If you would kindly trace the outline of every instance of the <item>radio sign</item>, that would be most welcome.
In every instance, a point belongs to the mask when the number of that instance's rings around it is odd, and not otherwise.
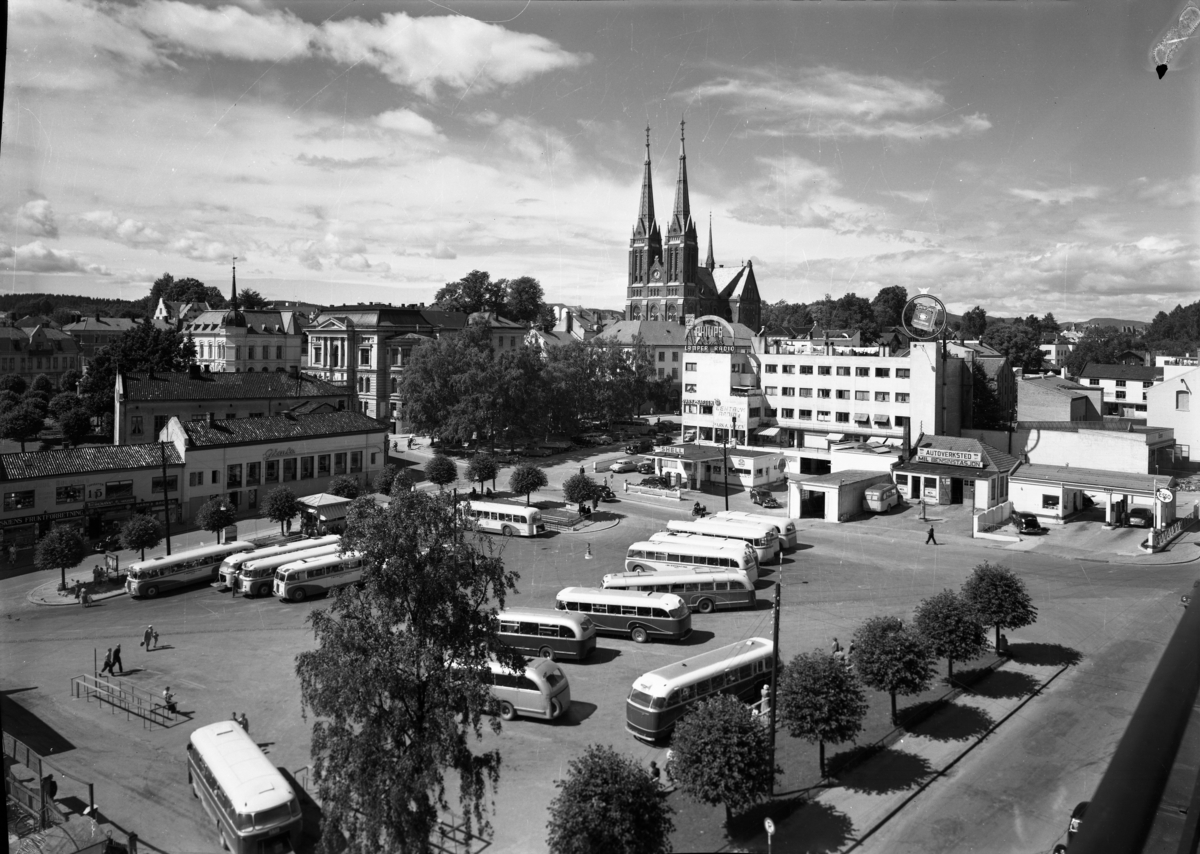
[[[727,338],[725,327],[721,324],[711,321],[700,323],[694,323],[688,328],[685,340],[685,352],[727,353],[749,351],[748,346],[736,346],[731,336]]]
[[[917,451],[916,461],[920,462],[978,468],[983,468],[982,454],[978,452],[966,451],[958,451],[946,449],[919,447]]]

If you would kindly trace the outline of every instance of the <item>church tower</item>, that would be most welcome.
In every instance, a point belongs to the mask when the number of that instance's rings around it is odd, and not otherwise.
[[[645,315],[648,284],[653,280],[651,271],[657,271],[661,280],[662,238],[655,216],[651,172],[650,149],[650,128],[646,127],[646,150],[642,188],[637,221],[634,226],[630,242],[626,320],[644,319]]]
[[[680,148],[679,165],[673,211],[669,224],[663,254],[665,268],[664,277],[666,282],[661,319],[683,323],[687,315],[697,313],[698,305],[696,280],[699,265],[697,229],[691,215],[685,147],[685,121],[680,121]]]

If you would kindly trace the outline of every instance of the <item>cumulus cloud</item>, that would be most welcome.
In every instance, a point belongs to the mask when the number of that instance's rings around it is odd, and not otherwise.
[[[243,253],[236,247],[219,240],[215,240],[200,232],[189,231],[171,241],[166,248],[170,251],[193,260],[211,261],[228,260],[237,254],[240,258]]]
[[[747,133],[771,136],[803,136],[892,140],[914,142],[977,135],[992,127],[985,114],[969,111],[969,105],[950,107],[932,83],[902,80],[882,75],[861,74],[824,66],[793,70],[744,69],[689,89],[681,95],[689,101],[712,100],[720,102],[723,110],[745,118]]]
[[[1133,182],[1132,191],[1136,200],[1167,208],[1180,208],[1197,205],[1200,201],[1200,175],[1193,175],[1180,179],[1153,181],[1143,177]]]
[[[227,5],[216,8],[206,8],[173,0],[152,0],[139,7],[130,8],[126,14],[130,23],[171,51],[198,56],[218,56],[240,60],[281,62],[300,58],[310,54],[312,40],[318,35],[318,28],[301,20],[288,11],[265,11],[254,14],[236,6]]]
[[[95,275],[109,275],[108,269],[101,265],[82,263],[75,253],[51,249],[39,240],[20,246],[14,247],[7,244],[0,244],[0,269],[8,271],[46,273],[87,273]]]
[[[54,212],[49,201],[39,198],[25,203],[11,216],[10,227],[19,232],[54,239],[59,237],[59,232]]]
[[[82,231],[130,246],[162,247],[167,238],[155,228],[141,221],[126,217],[122,218],[111,210],[88,211],[72,218],[74,222]]]
[[[1023,199],[1043,204],[1067,204],[1079,200],[1092,200],[1100,198],[1105,192],[1104,188],[1097,186],[1084,186],[1080,187],[1061,187],[1042,189],[1030,189],[1014,188],[1009,190],[1011,194]]]
[[[442,136],[439,130],[432,122],[409,109],[396,109],[375,116],[373,121],[376,126],[385,130],[397,132],[405,135],[429,138],[438,138]]]
[[[337,256],[334,261],[337,268],[353,272],[366,272],[385,273],[390,272],[391,266],[385,262],[372,263],[365,255],[357,253],[356,254]]]
[[[761,176],[753,180],[744,196],[751,200],[731,208],[731,214],[737,219],[751,224],[790,227],[826,228],[840,234],[856,233],[876,226],[884,215],[881,209],[848,197],[841,192],[841,183],[831,171],[802,157],[762,157],[757,160]]]

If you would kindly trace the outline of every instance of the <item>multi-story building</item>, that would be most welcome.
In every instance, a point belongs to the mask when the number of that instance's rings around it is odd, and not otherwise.
[[[82,356],[83,365],[89,364],[99,349],[115,343],[121,336],[135,328],[144,321],[126,318],[102,317],[98,314],[88,317],[82,317],[78,320],[63,327],[63,331],[70,335],[78,343]],[[173,323],[155,318],[148,322],[160,329],[174,329]]]
[[[1075,344],[1066,338],[1056,334],[1047,334],[1038,348],[1042,351],[1044,361],[1056,367],[1062,367],[1074,348]]]
[[[491,311],[474,312],[468,316],[468,325],[485,333],[492,350],[498,353],[524,346],[526,337],[530,329],[529,325],[507,319]]]
[[[1169,378],[1145,390],[1148,423],[1172,429],[1175,442],[1173,468],[1187,471],[1196,469],[1200,463],[1200,365],[1175,373],[1171,368],[1187,366],[1167,365],[1163,369],[1171,372]]]
[[[1127,417],[1134,417],[1147,411],[1147,390],[1163,379],[1163,369],[1141,365],[1107,364],[1089,362],[1079,376],[1079,382],[1090,387],[1100,387],[1103,397],[1102,415],[1123,415]]]
[[[467,314],[415,305],[398,306],[377,305],[334,306],[321,312],[308,330],[308,361],[310,373],[350,389],[354,398],[354,408],[371,417],[393,421],[396,432],[404,430],[403,409],[398,382],[414,348],[423,341],[463,331],[467,323]]]
[[[337,410],[347,408],[352,398],[349,389],[293,370],[286,373],[223,373],[203,371],[198,365],[191,365],[189,372],[167,373],[130,372],[118,374],[114,390],[114,442],[118,444],[152,443],[173,416],[185,421],[206,421],[211,417],[223,421],[274,416],[302,407],[306,410],[320,409]]]
[[[253,310],[243,311],[238,307],[235,268],[229,309],[201,311],[183,325],[183,332],[195,342],[198,364],[214,372],[281,372],[300,367],[304,343],[305,316],[301,312],[288,310]]]
[[[210,310],[208,303],[203,301],[190,302],[170,301],[160,298],[152,316],[154,320],[164,322],[174,328],[179,328],[185,323],[191,321],[201,313]]]
[[[298,497],[324,492],[332,479],[345,474],[354,477],[364,489],[387,464],[387,426],[358,412],[344,411],[306,414],[289,414],[253,419],[188,421],[173,417],[157,438],[171,444],[183,462],[185,479],[181,486],[184,520],[192,520],[202,505],[216,496],[223,499],[240,514],[256,513],[264,494],[280,484],[289,487]]]
[[[29,329],[14,327],[0,327],[0,374],[16,374],[30,382],[38,376],[44,374],[58,387],[63,373],[69,370],[79,371],[83,366],[82,352],[78,343],[72,336],[58,329],[38,326]]]

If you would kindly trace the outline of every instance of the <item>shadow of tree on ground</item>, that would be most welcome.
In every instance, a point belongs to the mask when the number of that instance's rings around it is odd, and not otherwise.
[[[1015,661],[1029,665],[1056,667],[1078,665],[1082,660],[1082,656],[1077,650],[1058,644],[1021,642],[1009,644],[1008,650],[1010,657]]]
[[[727,835],[735,850],[746,851],[768,851],[768,844],[763,825],[764,818],[771,818],[779,829],[774,844],[774,850],[788,850],[788,846],[782,844],[785,835],[788,840],[803,840],[802,850],[808,854],[828,854],[842,850],[855,832],[851,818],[830,805],[812,800],[807,795],[798,795],[762,803],[733,817],[727,828]]]
[[[837,783],[850,790],[871,794],[883,794],[904,791],[912,788],[930,776],[934,772],[926,759],[894,748],[881,748],[867,761],[854,761],[847,770],[836,775]]]
[[[935,700],[910,707],[904,712],[905,728],[909,733],[922,736],[939,741],[957,741],[968,740],[983,734],[995,723],[990,715],[974,707],[939,701]]]
[[[1038,680],[1028,674],[1009,671],[996,671],[989,676],[976,682],[969,690],[972,695],[997,699],[1024,697],[1035,692],[1039,686]]]

